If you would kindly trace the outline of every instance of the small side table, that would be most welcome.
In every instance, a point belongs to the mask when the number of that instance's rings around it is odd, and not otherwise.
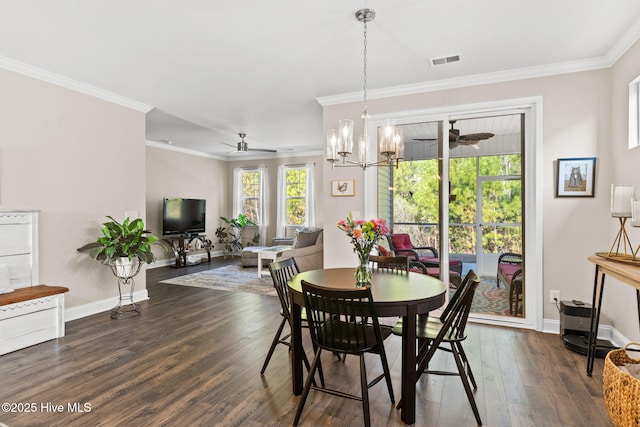
[[[253,251],[258,253],[258,264],[257,266],[258,270],[258,277],[262,277],[262,260],[267,259],[275,261],[282,257],[283,252],[292,249],[292,246],[275,246],[273,247],[263,248]]]

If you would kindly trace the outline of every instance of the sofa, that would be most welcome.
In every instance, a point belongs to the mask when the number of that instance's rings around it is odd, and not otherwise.
[[[295,236],[292,249],[284,252],[282,256],[283,259],[294,258],[301,272],[311,270],[322,269],[324,265],[323,260],[323,230],[317,230],[315,231],[299,231]]]

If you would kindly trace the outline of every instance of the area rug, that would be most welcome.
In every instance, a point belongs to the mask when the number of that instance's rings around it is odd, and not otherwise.
[[[229,265],[221,267],[161,281],[160,283],[207,288],[212,289],[250,293],[273,296],[277,296],[271,277],[269,275],[257,278],[257,268],[244,268],[238,265]]]
[[[257,268],[244,268],[238,265],[229,265],[161,281],[160,283],[207,288],[228,291],[232,291],[277,296],[271,277],[267,275],[261,278],[257,278]],[[483,277],[475,293],[472,308],[472,313],[483,313],[509,316],[508,290],[503,286],[497,289],[495,277]]]
[[[496,281],[495,277],[481,277],[481,281],[474,295],[471,312],[474,313],[483,313],[501,315],[510,315],[509,310],[508,291],[503,285],[499,288],[496,287]]]

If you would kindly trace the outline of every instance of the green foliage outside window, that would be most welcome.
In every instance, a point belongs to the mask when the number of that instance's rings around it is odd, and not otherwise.
[[[307,190],[307,171],[303,168],[291,168],[286,170],[286,211],[287,225],[301,225],[305,224],[307,204],[306,196]]]
[[[242,172],[242,213],[252,222],[256,224],[260,224],[261,213],[260,210],[261,182],[260,171],[246,171]]]
[[[449,204],[449,233],[451,252],[461,254],[476,254],[476,226],[479,220],[483,224],[483,253],[522,252],[521,214],[522,208],[521,179],[507,179],[521,174],[521,155],[499,155],[478,157],[451,158],[449,171],[451,186],[450,193],[457,198]],[[439,184],[438,163],[436,159],[402,162],[394,172],[393,185],[393,214],[394,232],[399,233],[406,232],[410,234],[414,245],[439,247]],[[480,217],[477,211],[477,177],[495,177],[484,182],[482,190],[483,211]]]

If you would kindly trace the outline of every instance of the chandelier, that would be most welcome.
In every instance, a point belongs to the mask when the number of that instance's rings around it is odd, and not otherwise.
[[[363,134],[359,136],[358,147],[358,162],[346,158],[353,153],[353,120],[349,119],[339,120],[338,129],[330,129],[327,134],[326,148],[327,160],[332,164],[332,168],[339,167],[360,167],[364,170],[371,166],[385,165],[398,167],[399,160],[403,158],[404,150],[403,132],[401,128],[394,126],[392,122],[388,122],[385,126],[379,127],[377,131],[378,151],[383,160],[367,163],[368,123],[369,115],[367,103],[367,23],[375,19],[375,11],[368,9],[360,9],[355,14],[356,19],[364,25],[363,87],[364,99],[361,117],[363,121]]]

